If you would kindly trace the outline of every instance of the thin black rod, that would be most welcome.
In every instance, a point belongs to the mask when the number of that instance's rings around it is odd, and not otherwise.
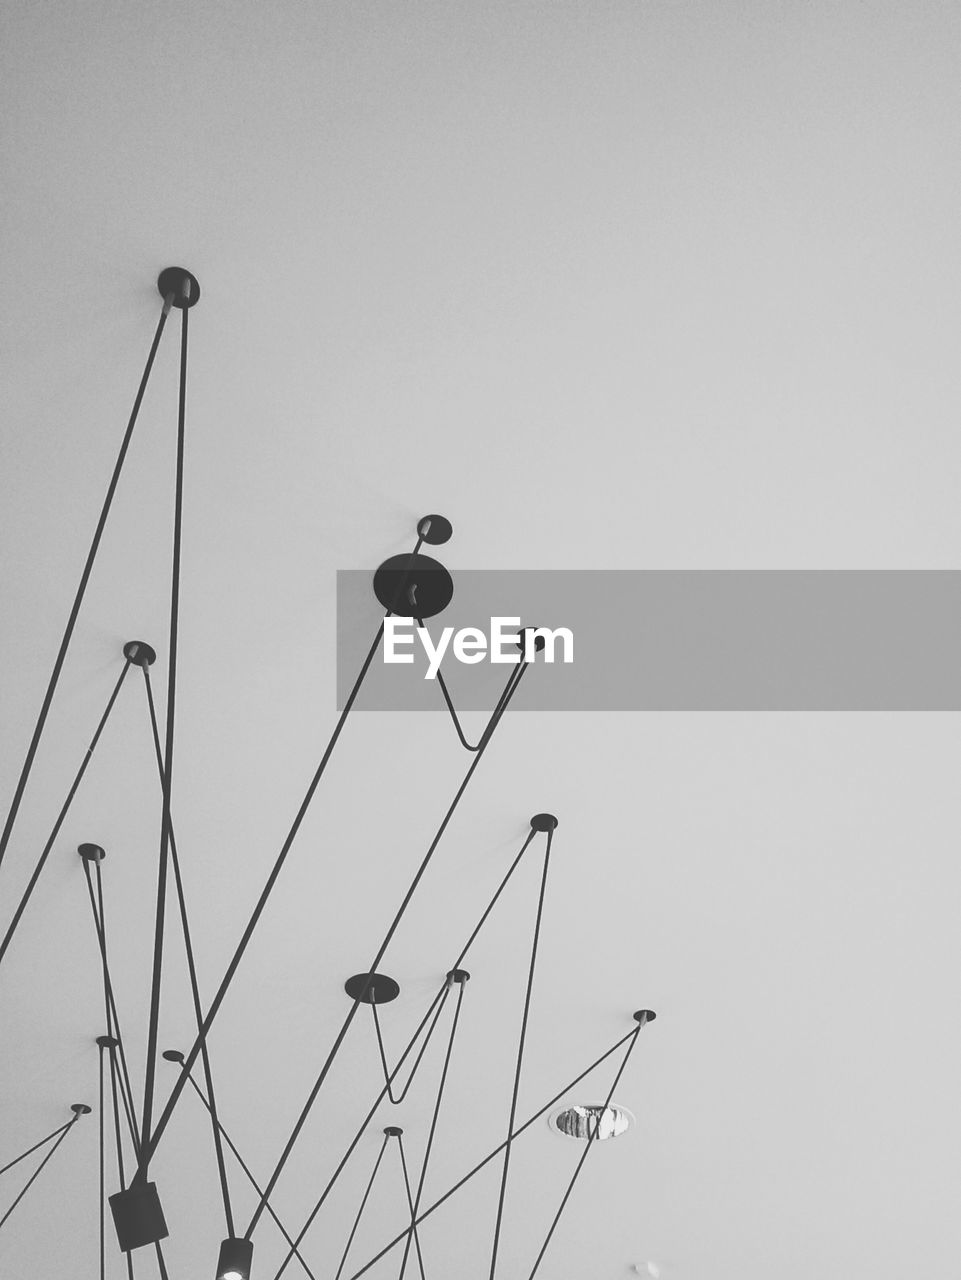
[[[416,1224],[416,1214],[403,1141],[403,1134],[397,1135],[406,1193],[411,1222],[411,1232],[415,1243],[421,1280],[426,1280],[418,1230]]]
[[[411,1212],[412,1224],[416,1222],[417,1215],[421,1201],[444,1093],[465,990],[467,983],[463,981],[459,983],[460,988],[456,1005],[447,1049],[443,1066],[420,1174]],[[399,1280],[403,1280],[408,1259],[412,1235],[407,1235],[404,1253],[400,1271]]]
[[[529,1015],[550,859],[553,830],[548,830],[536,917],[518,1049],[504,1157],[498,1201],[490,1265],[490,1280],[494,1280],[506,1192],[515,1121]]]
[[[191,1069],[208,1034],[298,832],[382,639],[385,625],[382,621],[350,693],[286,838],[206,1016],[201,1032],[185,1058],[184,1071]],[[146,1174],[143,1162],[151,1159],[181,1096],[186,1082],[182,1071],[175,1084],[149,1141],[145,1143],[136,1177],[145,1180]],[[392,602],[392,609],[401,595],[415,556],[424,540],[420,534],[415,545],[410,564],[402,576]],[[260,1214],[262,1206],[258,1206],[256,1217]]]
[[[193,1067],[242,958],[304,818],[365,677],[380,644],[384,629],[382,622],[348,698],[290,829],[224,976],[205,1017],[202,1030],[185,1058],[184,1071],[188,1071]],[[186,1077],[182,1072],[176,1082],[150,1139],[145,1145],[142,1157],[151,1158],[165,1130],[186,1083]]]
[[[224,1128],[218,1118],[216,1122],[221,1136],[233,1154],[256,1194],[260,1196],[263,1192],[253,1174]],[[305,1260],[300,1253],[284,1225],[268,1201],[266,1210],[277,1226],[284,1238],[303,1267],[310,1280],[316,1280]],[[211,1104],[191,1074],[189,1081],[197,1095],[209,1113],[213,1116]]]
[[[148,1026],[140,1162],[136,1178],[146,1181],[150,1156],[149,1144],[151,1135],[162,977],[167,873],[170,843],[171,803],[174,766],[174,743],[182,537],[185,429],[189,306],[182,305],[182,312],[175,493],[173,533],[165,739],[162,779],[162,810],[150,1007]],[[189,283],[184,287],[189,298]]]
[[[393,1078],[388,1068],[385,1049],[377,1011],[376,999],[371,1001],[371,1005],[384,1077],[388,1084],[387,1095],[389,1102],[397,1106],[404,1101],[420,1066],[435,1029],[450,990],[450,982],[448,982],[445,992],[439,1004],[432,1023],[423,1041],[419,1052],[406,1084],[398,1097],[394,1096],[391,1082]]]
[[[349,1160],[386,1095],[388,1090],[388,1084],[384,1083],[358,1130],[331,1176],[296,1238],[297,1245],[301,1243]],[[432,1015],[438,1002],[444,998],[449,989],[450,984],[448,979],[434,997],[431,1003],[401,1056],[392,1074],[391,1079],[398,1074]],[[278,1280],[285,1270],[292,1255],[287,1254],[273,1280]]]
[[[168,297],[165,301],[134,402],[80,580],[26,756],[0,838],[0,863],[5,854],[17,814],[59,679],[106,523],[116,488],[118,483],[172,299]]]
[[[357,1231],[369,1197],[389,1139],[389,1135],[385,1135],[372,1172],[363,1196],[353,1225],[347,1241],[341,1261],[335,1276],[333,1280],[340,1280],[349,1252]]]
[[[483,739],[483,733],[480,741],[476,744],[469,743],[466,738],[441,670],[437,669],[436,678],[441,690],[457,735],[463,747],[470,752],[475,752],[479,750],[480,744]],[[491,715],[496,713],[507,691],[501,693]],[[417,619],[420,629],[427,629],[423,619]]]
[[[298,1244],[302,1241],[367,1128],[387,1093],[390,1084],[399,1072],[433,1013],[437,1002],[445,998],[452,982],[449,976],[443,987],[439,990],[407,1045],[391,1075],[376,1097],[358,1131],[315,1205],[297,1237]],[[502,892],[518,866],[535,833],[532,829],[474,929],[462,949],[451,971],[459,967],[492,911]],[[289,1254],[284,1260],[274,1279],[279,1280],[290,1260]]]
[[[0,946],[0,964],[2,962],[47,860],[48,856],[59,833],[104,729],[129,668],[129,660],[125,660],[123,667],[60,811]]]
[[[514,1131],[511,1139],[515,1140],[538,1120],[588,1075],[635,1034],[633,1030],[619,1040],[598,1059],[571,1081],[523,1124]],[[418,1214],[416,1222],[418,1227],[435,1211],[502,1152],[506,1144],[506,1139],[425,1210]],[[414,1228],[410,1227],[400,1233],[385,1246],[357,1272],[353,1273],[349,1280],[357,1280],[409,1235]]]
[[[68,1135],[78,1117],[76,1117],[68,1124],[39,1165],[5,1214],[0,1220],[1,1229],[39,1175]]]
[[[104,1083],[104,1045],[99,1045],[99,1111],[98,1115],[99,1125],[99,1233],[100,1255],[100,1280],[105,1280],[105,1130]]]
[[[103,979],[106,996],[108,1034],[117,1039],[119,1048],[122,1071],[121,1081],[125,1088],[121,1090],[125,1111],[135,1148],[138,1140],[133,1109],[133,1096],[110,973],[107,952],[103,888],[99,862],[95,863],[97,874],[97,895],[95,899],[92,879],[87,859],[82,862],[101,956]]]
[[[170,852],[173,868],[198,1036],[203,1028],[203,1013],[179,858],[171,813],[169,825]],[[201,1046],[201,1056],[209,1101],[208,1108],[210,1115],[228,1238],[236,1236],[214,1089],[208,1044],[205,1039]],[[164,770],[157,718],[148,668],[143,669],[149,716],[160,778],[163,786]]]
[[[611,1104],[611,1100],[636,1044],[638,1036],[646,1020],[640,1021],[634,1033],[592,1130],[589,1125],[589,1135],[587,1143],[580,1157],[530,1274],[529,1280],[533,1280],[572,1192],[575,1184],[598,1134],[601,1120]]]
[[[169,1279],[160,1241],[156,1241],[155,1247],[158,1264],[158,1268],[161,1276],[161,1280],[169,1280]]]
[[[114,1045],[109,1048],[110,1059],[112,1103],[116,1144],[118,1179],[121,1192],[126,1189],[122,1145],[122,1134],[118,1101],[118,1070]],[[128,1280],[133,1280],[134,1272],[133,1268],[132,1251],[126,1251],[126,1257],[128,1276]]]
[[[71,1120],[66,1122],[11,1161],[0,1169],[0,1174],[4,1173],[45,1144],[62,1133],[74,1120]]]
[[[368,977],[363,990],[355,998],[282,1153],[267,1185],[266,1195],[271,1193],[283,1169],[351,1024],[361,1002],[372,984],[374,975],[462,797],[492,738],[494,729],[506,710],[512,695],[526,669],[526,663],[512,673],[509,682],[512,693],[502,703],[500,708],[485,732],[485,736],[466,773],[420,865],[368,970]],[[244,1237],[249,1239],[264,1209],[262,1202],[255,1210]]]

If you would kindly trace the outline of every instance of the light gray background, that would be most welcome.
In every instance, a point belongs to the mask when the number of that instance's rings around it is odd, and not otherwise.
[[[154,324],[156,271],[180,261],[198,274],[204,295],[193,315],[176,815],[207,991],[219,976],[334,720],[334,572],[408,549],[416,517],[437,510],[453,519],[452,569],[957,569],[959,538],[959,11],[953,4],[699,3],[53,3],[8,3],[1,42],[4,150],[3,250],[2,791],[15,779]],[[525,1108],[614,1039],[639,1003],[659,1010],[620,1092],[639,1129],[593,1156],[542,1278],[621,1280],[635,1261],[657,1260],[665,1280],[945,1277],[958,1255],[958,721],[954,715],[528,715],[506,722],[388,960],[406,988],[385,1031],[398,1043],[539,808],[561,815],[522,1101]],[[351,724],[214,1035],[225,1121],[257,1171],[269,1170],[343,1010],[342,978],[362,967],[465,767],[442,717],[384,715]],[[143,709],[135,685],[125,695],[0,982],[4,1150],[18,1151],[94,1088],[101,1009],[93,938],[74,848],[81,839],[104,843],[119,993],[137,1062],[146,1023],[150,904],[158,815]],[[167,589],[177,343],[165,344],[0,891],[19,892],[115,674],[119,644],[137,634],[162,645]],[[431,1186],[455,1176],[504,1128],[536,871],[530,864],[474,958],[460,1062]],[[0,1237],[3,1275],[93,1274],[96,1263],[96,1125],[89,1118]],[[175,1277],[211,1275],[222,1230],[207,1130],[187,1097],[158,1159]],[[517,1149],[501,1274],[523,1279],[577,1151],[543,1128]],[[356,1036],[278,1194],[278,1207],[296,1223],[351,1127],[359,1083],[377,1080],[369,1036]],[[484,1280],[497,1181],[493,1173],[433,1221],[423,1240],[434,1273]],[[185,1042],[191,1025],[181,962],[173,959],[162,1014],[162,1043]],[[401,1209],[386,1183],[358,1252],[385,1236]],[[372,1137],[334,1206],[341,1225],[374,1157]],[[308,1243],[324,1275],[343,1238],[326,1219]],[[278,1251],[268,1227],[257,1233],[256,1277],[270,1277]],[[420,1133],[430,1105],[424,1092],[395,1119]]]

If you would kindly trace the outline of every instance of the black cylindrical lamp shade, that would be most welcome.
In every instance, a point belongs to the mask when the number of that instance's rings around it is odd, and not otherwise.
[[[216,1280],[249,1280],[252,1261],[253,1245],[252,1241],[242,1238],[227,1238],[222,1243],[219,1257]]]

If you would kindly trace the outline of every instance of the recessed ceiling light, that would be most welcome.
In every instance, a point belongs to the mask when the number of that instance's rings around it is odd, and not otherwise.
[[[606,1107],[602,1103],[570,1105],[553,1112],[549,1119],[550,1126],[565,1136],[587,1141],[597,1127],[596,1140],[600,1141],[619,1136],[626,1132],[635,1122],[634,1114],[618,1104],[612,1103]]]

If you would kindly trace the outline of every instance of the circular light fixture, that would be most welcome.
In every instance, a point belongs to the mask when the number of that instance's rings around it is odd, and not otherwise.
[[[564,1136],[587,1141],[597,1128],[596,1140],[601,1141],[623,1135],[636,1121],[632,1112],[618,1104],[612,1103],[606,1107],[600,1103],[578,1104],[561,1108],[553,1112],[549,1119],[550,1127]]]

